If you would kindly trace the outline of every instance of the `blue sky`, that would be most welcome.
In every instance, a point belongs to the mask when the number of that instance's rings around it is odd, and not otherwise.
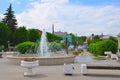
[[[34,28],[41,29],[41,31],[44,27],[47,31],[51,32],[51,25],[54,24],[55,26],[55,31],[67,31],[67,32],[76,34],[81,35],[89,35],[93,33],[96,34],[102,34],[100,33],[111,35],[117,35],[120,31],[119,32],[120,24],[120,0],[0,0],[0,16],[2,19],[4,13],[5,13],[11,2],[13,9],[14,12],[15,10],[15,14],[18,21],[18,25],[21,26],[25,26],[28,28]]]
[[[5,13],[5,11],[8,7],[10,3],[13,5],[13,10],[16,12],[14,13],[19,13],[23,11],[32,7],[30,3],[37,1],[41,1],[39,0],[0,0],[0,13]],[[109,5],[120,6],[120,0],[69,0],[69,3],[75,5],[79,5],[94,6],[102,6]]]

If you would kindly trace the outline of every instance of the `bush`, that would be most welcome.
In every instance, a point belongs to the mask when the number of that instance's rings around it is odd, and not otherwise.
[[[89,43],[89,45],[93,43],[96,43],[103,40],[99,39],[95,39],[90,41],[89,41],[88,45]]]
[[[82,50],[79,50],[71,52],[75,55],[78,55],[84,51]]]
[[[89,47],[89,51],[95,55],[104,55],[104,52],[107,51],[111,51],[112,53],[116,53],[117,51],[117,45],[114,41],[108,40],[104,40],[106,41],[101,41],[94,43],[90,44]]]
[[[58,43],[54,42],[50,42],[52,43],[49,43],[49,50],[52,52],[61,51],[63,46],[63,44]]]
[[[17,49],[20,53],[21,54],[30,53],[34,54],[37,53],[37,48],[38,44],[33,42],[25,42],[21,43],[17,45]]]

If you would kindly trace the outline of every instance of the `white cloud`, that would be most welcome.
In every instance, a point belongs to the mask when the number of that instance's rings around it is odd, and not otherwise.
[[[11,3],[21,4],[20,0],[9,0],[10,4]]]
[[[46,31],[51,31],[52,27],[51,29],[52,24],[55,24],[55,31],[64,31],[71,32],[75,34],[82,35],[89,35],[93,33],[98,34],[105,33],[117,35],[118,32],[119,34],[120,22],[120,7],[110,6],[94,7],[86,6],[63,4],[70,2],[67,0],[41,0],[41,2],[35,2],[30,5],[34,6],[32,8],[22,12],[23,13],[17,14],[17,16],[18,22],[20,26],[24,25],[28,27],[29,28],[35,28],[42,29],[44,28],[48,30]],[[58,4],[59,3],[61,4]]]
[[[4,14],[0,14],[0,22],[4,16],[2,15]]]
[[[41,2],[46,3],[68,3],[70,1],[68,0],[41,0]]]
[[[11,2],[15,2],[17,0],[8,0]]]

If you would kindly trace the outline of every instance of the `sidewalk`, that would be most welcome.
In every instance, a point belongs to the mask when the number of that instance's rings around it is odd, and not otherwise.
[[[0,58],[0,80],[119,80],[120,78],[120,70],[106,70],[102,69],[104,70],[90,69],[89,72],[90,74],[86,76],[81,75],[80,72],[80,63],[74,63],[75,69],[74,75],[70,76],[67,76],[63,74],[63,65],[58,65],[44,66],[40,66],[33,69],[34,73],[35,71],[37,75],[33,77],[24,77],[23,73],[25,73],[23,72],[27,70],[26,69],[18,65],[13,65],[5,63],[5,62],[4,58]],[[101,62],[102,64],[104,63],[102,62]],[[115,63],[114,64],[115,66]]]

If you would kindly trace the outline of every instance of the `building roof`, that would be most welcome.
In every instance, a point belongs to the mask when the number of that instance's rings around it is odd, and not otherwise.
[[[67,34],[67,32],[63,32],[59,31],[58,32],[54,32],[55,35],[62,36],[66,36]]]

